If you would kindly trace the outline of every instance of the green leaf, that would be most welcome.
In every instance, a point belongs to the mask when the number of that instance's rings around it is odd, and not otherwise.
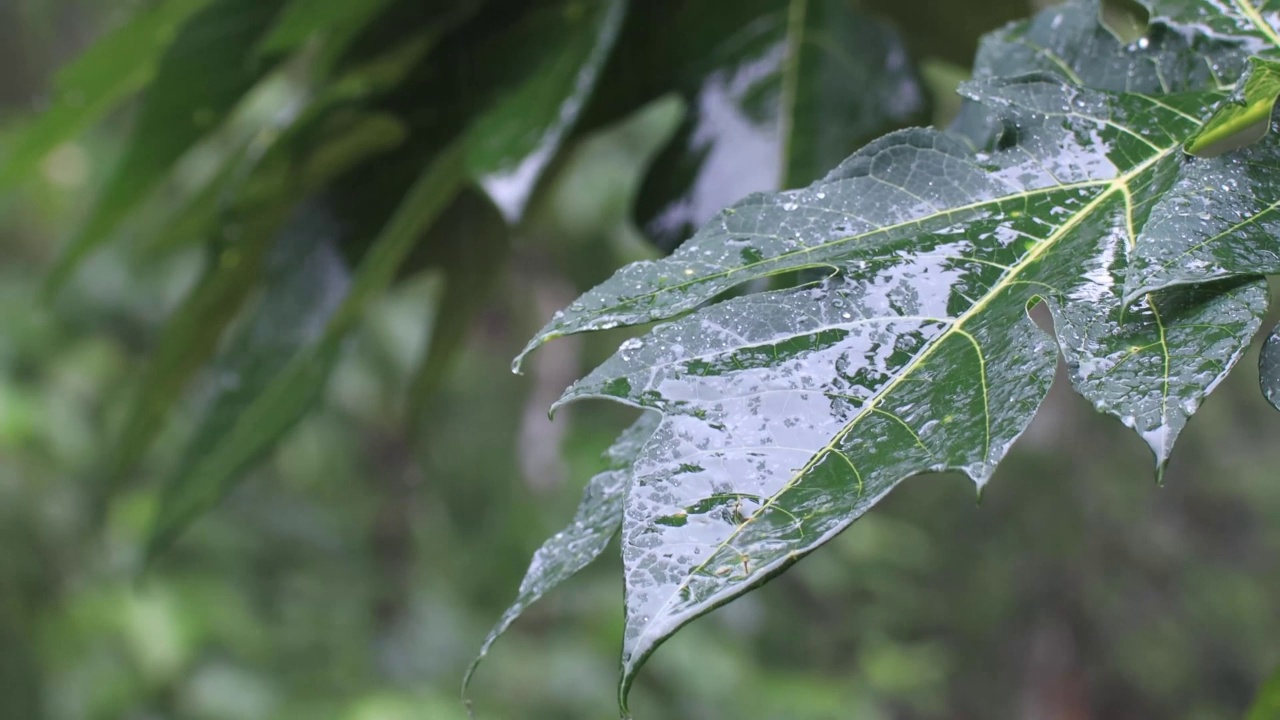
[[[801,186],[812,182],[870,139],[924,117],[928,102],[902,41],[893,28],[860,12],[841,0],[758,0],[660,6],[669,17],[645,18],[644,27],[652,36],[639,58],[664,58],[654,71],[668,74],[650,79],[654,87],[676,87],[690,110],[668,149],[654,161],[636,205],[640,221],[659,246],[674,247],[724,206],[754,192]]]
[[[1144,229],[1134,257],[1134,271],[1126,280],[1126,297],[1132,298],[1163,289],[1234,277],[1280,273],[1280,186],[1271,170],[1280,159],[1280,144],[1274,130],[1250,146],[1212,158],[1196,158],[1160,200],[1150,226]]]
[[[309,357],[282,382],[281,377],[295,355],[316,343],[349,284],[349,273],[337,250],[338,227],[319,207],[312,204],[302,207],[285,229],[266,264],[263,280],[264,289],[256,311],[211,368],[215,392],[176,474],[170,477],[164,487],[159,511],[149,540],[148,555],[152,557],[172,543],[180,531],[224,496],[232,479],[300,416],[294,408],[313,405],[321,396],[328,357]],[[190,331],[188,323],[199,319],[179,316],[180,324],[172,325],[182,341]],[[237,273],[214,273],[214,280],[233,281]],[[248,267],[239,274],[258,278]],[[155,394],[144,390],[143,398],[155,399]],[[160,382],[176,375],[156,377]]]
[[[185,151],[217,126],[243,95],[268,69],[266,65],[245,61],[245,52],[266,29],[279,6],[281,0],[218,0],[188,19],[158,63],[156,75],[146,89],[125,154],[88,216],[50,273],[47,286],[55,291],[64,283],[82,259],[101,243],[158,184],[164,175]]]
[[[1175,241],[1159,226],[1162,195],[1185,176],[1231,172],[1229,167],[1188,157],[1181,147],[1225,95],[1217,90],[1159,96],[1094,91],[1043,78],[973,84],[965,91],[1013,133],[1000,138],[995,152],[977,153],[957,137],[929,130],[903,131],[871,143],[818,183],[800,191],[752,196],[718,216],[666,260],[627,267],[554,318],[528,348],[565,334],[686,316],[628,343],[560,401],[600,396],[660,411],[665,419],[640,457],[624,518],[627,620],[621,705],[637,671],[657,646],[687,622],[766,581],[846,527],[907,476],[955,469],[983,486],[1047,393],[1059,348],[1067,357],[1073,385],[1098,408],[1122,420],[1146,440],[1161,468],[1187,419],[1243,353],[1265,310],[1266,288],[1258,279],[1147,298],[1135,308],[1122,301],[1130,253],[1138,241]],[[815,286],[744,297],[698,308],[748,280],[817,268],[831,276]],[[1055,338],[1042,333],[1026,316],[1026,308],[1044,301],[1053,313]]]
[[[1247,716],[1245,720],[1280,720],[1280,669],[1277,669],[1276,673],[1265,683]]]
[[[1280,62],[1255,57],[1250,59],[1249,74],[1240,82],[1240,92],[1221,106],[1207,122],[1202,130],[1186,146],[1187,152],[1205,157],[1212,157],[1253,143],[1265,135],[1270,126],[1270,120],[1277,96],[1280,96]]]
[[[339,355],[343,340],[358,321],[367,305],[385,291],[418,239],[453,199],[465,180],[462,150],[455,146],[440,154],[409,189],[367,253],[341,302],[330,312],[325,304],[286,300],[264,303],[260,320],[254,322],[248,341],[229,356],[249,358],[233,372],[237,382],[216,398],[177,471],[168,479],[148,545],[150,558],[167,548],[200,513],[210,508],[230,490],[246,468],[264,454],[321,399],[328,376]],[[283,344],[268,345],[259,362],[250,348],[257,339],[269,341],[272,329],[284,334]],[[333,276],[333,272],[301,271],[300,291]],[[307,322],[275,319],[274,312],[301,312],[326,319]],[[309,327],[320,322],[321,332],[282,333],[284,327]],[[332,290],[325,290],[322,297],[332,297]]]
[[[1138,0],[1155,15],[1168,20],[1170,24],[1181,29],[1221,39],[1238,41],[1251,52],[1256,53],[1280,47],[1280,34],[1277,30],[1277,13],[1280,9],[1280,3],[1275,0]]]
[[[861,12],[842,0],[749,0],[745,2],[651,3],[638,7],[624,34],[609,74],[626,80],[604,90],[592,114],[595,124],[611,122],[664,93],[676,90],[689,110],[674,139],[647,174],[636,208],[638,221],[659,245],[670,249],[720,209],[752,192],[800,186],[812,182],[866,141],[925,117],[927,99],[900,36],[892,27]]]
[[[283,9],[270,31],[258,44],[257,53],[264,55],[281,54],[297,50],[311,40],[321,39],[333,48],[332,52],[338,52],[385,8],[392,0],[364,0],[360,3],[347,0],[291,0]]]
[[[485,197],[475,192],[463,192],[431,231],[421,251],[427,258],[427,266],[442,270],[444,289],[437,306],[425,354],[411,382],[408,395],[408,416],[413,424],[422,415],[443,379],[476,314],[482,309],[509,253],[511,234],[503,219]]]
[[[1260,354],[1260,379],[1264,395],[1273,407],[1280,409],[1280,327],[1271,332]]]
[[[247,297],[260,285],[263,261],[291,210],[306,196],[366,156],[393,148],[402,138],[403,131],[395,121],[384,116],[355,114],[337,126],[300,122],[281,135],[270,151],[257,156],[226,201],[220,225],[221,238],[213,244],[211,261],[204,276],[166,323],[138,389],[129,403],[123,428],[115,443],[106,469],[105,492],[111,493],[146,451],[188,382],[213,354],[226,327],[236,315]],[[302,258],[302,249],[295,248],[290,252]]]
[[[1129,43],[1121,40],[1099,22],[1101,1],[1091,0],[1058,4],[1023,22],[1014,23],[984,36],[974,63],[974,79],[1010,77],[1037,72],[1055,74],[1074,84],[1095,89],[1133,93],[1162,94],[1215,87],[1224,89],[1243,73],[1249,53],[1239,42],[1213,35],[1190,32],[1169,18],[1153,14],[1146,35]]]
[[[1125,43],[1099,22],[1103,4],[1097,0],[1084,0],[1056,5],[1023,22],[1013,23],[983,37],[972,71],[977,80],[1040,73],[1056,75],[1073,84],[1100,90],[1156,95],[1215,87],[1225,90],[1245,69],[1248,52],[1238,42],[1188,31],[1159,16],[1153,17],[1144,37]],[[987,146],[1006,131],[979,103],[967,102],[950,129],[971,139],[978,146]]]
[[[28,176],[45,156],[60,144],[70,140],[97,122],[121,102],[147,84],[155,74],[162,54],[169,45],[178,29],[194,14],[208,4],[210,0],[167,0],[142,11],[101,40],[59,73],[56,79],[50,107],[15,140],[0,168],[0,190],[8,189]]]
[[[468,669],[463,680],[462,691],[464,697],[475,671],[494,643],[526,609],[548,592],[564,582],[595,560],[605,550],[621,525],[623,501],[631,479],[631,468],[644,444],[653,433],[659,421],[656,413],[645,413],[617,439],[605,454],[607,469],[593,477],[588,483],[572,523],[543,544],[534,555],[515,600],[487,635],[477,656]]]
[[[483,56],[468,56],[493,69],[494,76],[487,80],[503,90],[495,95],[490,105],[469,123],[465,138],[468,169],[511,223],[520,218],[536,182],[573,127],[595,87],[619,33],[628,4],[627,0],[603,0],[596,2],[565,0],[537,7],[513,28],[485,42]]]

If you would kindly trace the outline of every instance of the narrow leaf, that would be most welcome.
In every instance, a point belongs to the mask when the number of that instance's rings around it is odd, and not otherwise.
[[[210,0],[166,0],[142,11],[87,50],[70,65],[60,71],[56,77],[50,106],[15,140],[0,168],[0,190],[6,190],[26,178],[43,158],[60,144],[69,141],[93,125],[119,104],[152,80],[164,51],[169,45],[178,29],[195,13],[208,4]]]
[[[1280,62],[1255,57],[1250,59],[1248,74],[1241,80],[1238,92],[1220,107],[1206,123],[1203,129],[1189,141],[1186,147],[1187,152],[1205,157],[1211,157],[1252,144],[1267,133],[1276,99],[1280,94]]]
[[[363,260],[349,290],[330,314],[327,310],[320,333],[291,335],[285,347],[274,347],[269,351],[270,363],[246,370],[232,392],[219,398],[198,431],[178,470],[170,477],[149,539],[148,555],[153,558],[170,545],[188,524],[228,493],[245,469],[267,451],[321,399],[327,379],[339,355],[343,340],[358,321],[367,305],[386,289],[415,243],[455,196],[464,181],[462,152],[454,146],[440,155],[407,193]],[[265,333],[281,326],[268,314],[258,323]]]
[[[644,444],[654,432],[660,418],[654,413],[645,413],[633,425],[623,432],[605,454],[609,468],[589,480],[572,523],[543,544],[534,555],[519,590],[517,598],[487,635],[476,658],[466,672],[461,689],[464,697],[475,671],[494,643],[526,609],[548,592],[564,582],[595,560],[605,550],[621,524],[624,498],[631,479],[631,468]]]
[[[669,147],[654,162],[637,202],[638,221],[660,246],[671,249],[722,208],[753,192],[796,187],[811,183],[868,140],[923,118],[928,101],[898,31],[841,0],[755,0],[700,3],[652,3],[641,9],[623,41],[622,62],[631,61],[616,70],[637,93],[677,90],[685,101],[689,112]]]
[[[331,52],[337,53],[385,8],[392,0],[363,0],[357,3],[346,0],[291,0],[281,12],[270,31],[258,44],[257,53],[264,55],[281,54],[297,50],[312,40],[323,40],[332,48]]]
[[[168,546],[179,531],[228,492],[226,482],[242,465],[256,457],[257,438],[245,437],[241,421],[248,417],[262,422],[254,430],[265,434],[290,423],[281,420],[290,404],[314,402],[323,386],[319,370],[322,363],[312,362],[288,388],[289,395],[269,390],[295,354],[316,342],[349,283],[347,270],[337,250],[338,229],[319,207],[313,204],[302,207],[286,227],[267,264],[263,279],[265,288],[256,312],[212,367],[216,392],[185,454],[179,473],[169,478],[162,493],[161,507],[149,544],[149,556]],[[274,417],[260,409],[269,397],[273,402]],[[233,468],[230,472],[218,466],[208,467],[214,458]]]
[[[110,495],[147,450],[187,383],[212,355],[224,331],[246,299],[259,286],[263,261],[291,210],[307,195],[370,154],[387,150],[398,142],[403,131],[391,120],[382,116],[353,115],[340,127],[322,128],[317,140],[308,136],[316,129],[307,123],[296,124],[280,135],[271,152],[262,153],[228,193],[223,211],[220,236],[213,244],[213,256],[205,275],[167,322],[136,393],[130,400],[123,429],[112,449],[103,490]],[[201,210],[211,225],[220,198],[207,197],[208,209],[188,206],[191,213]],[[307,291],[290,277],[276,277],[272,283],[283,284],[285,294]],[[305,248],[290,247],[276,264],[287,263],[289,258],[306,258]],[[205,231],[198,218],[188,218],[193,234]],[[282,185],[274,182],[281,174],[289,178]],[[279,318],[262,322],[292,322]],[[316,148],[307,153],[308,144]]]
[[[536,182],[576,122],[595,87],[619,33],[627,7],[627,0],[603,0],[591,3],[557,2],[536,9],[513,29],[487,44],[490,53],[483,59],[488,65],[517,73],[517,77],[497,80],[499,86],[506,85],[506,91],[495,97],[495,102],[471,122],[466,132],[467,162],[470,171],[511,223],[520,218]]]
[[[485,197],[476,192],[464,192],[433,228],[421,252],[428,256],[427,265],[443,272],[444,289],[438,304],[424,356],[410,384],[407,416],[413,424],[420,418],[439,387],[475,316],[489,299],[489,293],[500,274],[510,248],[511,234],[503,219]]]
[[[156,76],[146,89],[125,154],[83,224],[50,273],[47,287],[56,292],[83,258],[102,242],[157,185],[174,162],[200,138],[213,130],[267,68],[263,64],[245,62],[244,53],[267,27],[281,0],[218,0],[187,20],[159,62]]]

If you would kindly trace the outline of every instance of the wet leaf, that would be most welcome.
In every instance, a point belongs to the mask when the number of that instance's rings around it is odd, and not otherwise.
[[[517,598],[486,637],[477,657],[470,666],[463,680],[463,696],[479,665],[494,643],[526,609],[548,592],[564,582],[595,560],[607,547],[621,525],[623,502],[631,477],[631,467],[644,444],[654,432],[659,419],[656,413],[645,413],[633,425],[623,432],[606,453],[608,468],[591,479],[584,490],[584,494],[572,523],[543,544],[535,554],[520,587]]]
[[[1266,134],[1276,99],[1280,92],[1280,62],[1255,57],[1250,59],[1249,74],[1241,81],[1239,91],[1218,109],[1201,130],[1187,145],[1186,151],[1203,157],[1211,157],[1252,144]]]
[[[1234,277],[1280,273],[1280,187],[1272,170],[1280,160],[1280,142],[1273,118],[1272,131],[1253,145],[1211,158],[1194,158],[1153,209],[1152,221],[1142,232],[1134,259],[1134,271],[1126,280],[1126,297],[1132,298],[1163,289]]]
[[[1155,15],[1165,19],[1172,25],[1186,32],[1197,33],[1222,39],[1239,41],[1244,48],[1253,54],[1280,48],[1280,34],[1277,30],[1277,13],[1280,9],[1280,3],[1275,0],[1138,0]]]
[[[467,162],[471,173],[511,223],[519,220],[535,184],[578,119],[597,82],[617,38],[628,4],[627,0],[604,0],[586,3],[568,0],[535,7],[515,28],[487,42],[482,64],[501,71],[491,81],[504,90],[470,123],[466,132]]]
[[[1263,347],[1260,357],[1260,378],[1264,395],[1273,407],[1280,409],[1280,328],[1273,330]]]
[[[99,120],[120,103],[150,82],[177,29],[191,16],[208,4],[211,0],[167,0],[142,11],[101,40],[58,74],[49,107],[14,142],[0,168],[0,189],[6,189],[23,180],[47,154],[63,142],[69,141]]]
[[[665,93],[676,91],[684,101],[688,112],[674,139],[655,161],[637,201],[637,219],[657,244],[670,250],[720,209],[752,192],[800,186],[812,182],[870,138],[925,118],[928,101],[898,32],[893,27],[859,11],[843,0],[750,0],[746,2],[650,3],[636,8],[624,34],[611,74],[628,80],[605,90],[593,114],[597,124],[616,118]]]
[[[649,653],[684,624],[766,581],[843,529],[905,478],[922,472],[960,470],[981,487],[1030,421],[1051,383],[1057,351],[1065,354],[1073,386],[1097,407],[1131,427],[1148,443],[1161,470],[1188,418],[1241,356],[1264,313],[1268,295],[1256,269],[1225,284],[1125,296],[1137,246],[1194,240],[1197,228],[1167,225],[1169,195],[1184,184],[1215,188],[1231,184],[1233,165],[1188,156],[1181,148],[1228,97],[1222,79],[1189,67],[1175,80],[1187,92],[1167,92],[1157,73],[1165,44],[1197,45],[1155,16],[1152,32],[1125,51],[1149,58],[1145,66],[1118,54],[1123,72],[1079,71],[1065,61],[1056,75],[976,82],[964,90],[996,129],[987,152],[976,152],[958,136],[931,130],[906,130],[875,141],[805,190],[752,196],[721,213],[667,259],[629,266],[558,314],[525,350],[565,334],[678,318],[627,344],[561,399],[608,398],[662,412],[665,419],[638,458],[623,526],[627,621],[620,703]],[[828,277],[820,284],[716,302],[724,293],[749,281],[799,270],[823,271]],[[1047,302],[1055,323],[1052,337],[1039,330],[1025,313],[1036,302]],[[1122,88],[1093,89],[1086,76]],[[1215,41],[1212,51],[1237,57]]]

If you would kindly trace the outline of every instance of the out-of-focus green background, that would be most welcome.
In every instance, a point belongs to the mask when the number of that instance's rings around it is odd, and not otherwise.
[[[41,279],[119,151],[127,114],[56,150],[20,191],[0,197],[0,718],[19,720],[162,719],[448,720],[466,717],[457,686],[485,632],[513,596],[532,550],[571,516],[580,486],[602,466],[598,456],[631,415],[604,404],[571,407],[549,422],[544,411],[562,388],[608,354],[621,335],[557,342],[540,353],[525,377],[509,373],[509,361],[545,317],[625,262],[657,253],[625,219],[640,167],[671,127],[677,109],[660,104],[627,126],[579,142],[538,198],[514,260],[501,271],[499,292],[481,314],[431,413],[411,438],[391,412],[424,329],[430,278],[402,284],[370,312],[346,352],[325,402],[230,499],[201,521],[144,577],[137,572],[157,477],[173,464],[192,419],[179,412],[142,470],[143,480],[99,522],[90,482],[155,332],[197,273],[199,252],[157,259],[124,244],[101,252],[55,301],[39,297]],[[1280,659],[1280,421],[1256,391],[1256,348],[1189,427],[1161,488],[1140,440],[1060,387],[978,503],[964,478],[938,475],[910,481],[852,529],[769,586],[693,624],[654,656],[631,704],[643,718],[710,720],[1024,718],[1028,720],[1239,719],[1262,678]],[[495,648],[471,690],[479,718],[564,719],[611,717],[622,618],[619,561],[612,554],[530,611]],[[0,0],[0,146],[38,110],[52,73],[110,25],[125,5],[93,0]],[[996,19],[955,29],[955,47],[936,48],[937,59],[959,63]]]

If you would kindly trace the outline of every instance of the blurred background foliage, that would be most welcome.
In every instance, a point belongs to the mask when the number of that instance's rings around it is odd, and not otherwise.
[[[524,377],[509,374],[509,360],[547,316],[626,262],[667,251],[711,213],[749,191],[807,183],[868,138],[906,123],[947,122],[980,34],[1039,7],[1026,1],[809,2],[816,40],[796,47],[786,2],[655,3],[471,1],[5,0],[0,21],[0,718],[66,720],[109,718],[444,720],[467,717],[456,688],[484,633],[513,596],[531,552],[572,515],[578,489],[603,465],[600,454],[633,413],[593,404],[544,415],[563,387],[608,355],[621,335],[562,340],[539,353]],[[778,581],[694,624],[655,656],[631,703],[647,718],[905,719],[1018,717],[1033,720],[1239,718],[1280,654],[1280,445],[1280,418],[1262,402],[1248,361],[1190,425],[1162,489],[1154,487],[1145,448],[1068,392],[1056,392],[979,503],[962,477],[921,477]],[[597,718],[611,715],[621,623],[619,562],[609,557],[536,606],[495,648],[472,689],[479,718]]]

